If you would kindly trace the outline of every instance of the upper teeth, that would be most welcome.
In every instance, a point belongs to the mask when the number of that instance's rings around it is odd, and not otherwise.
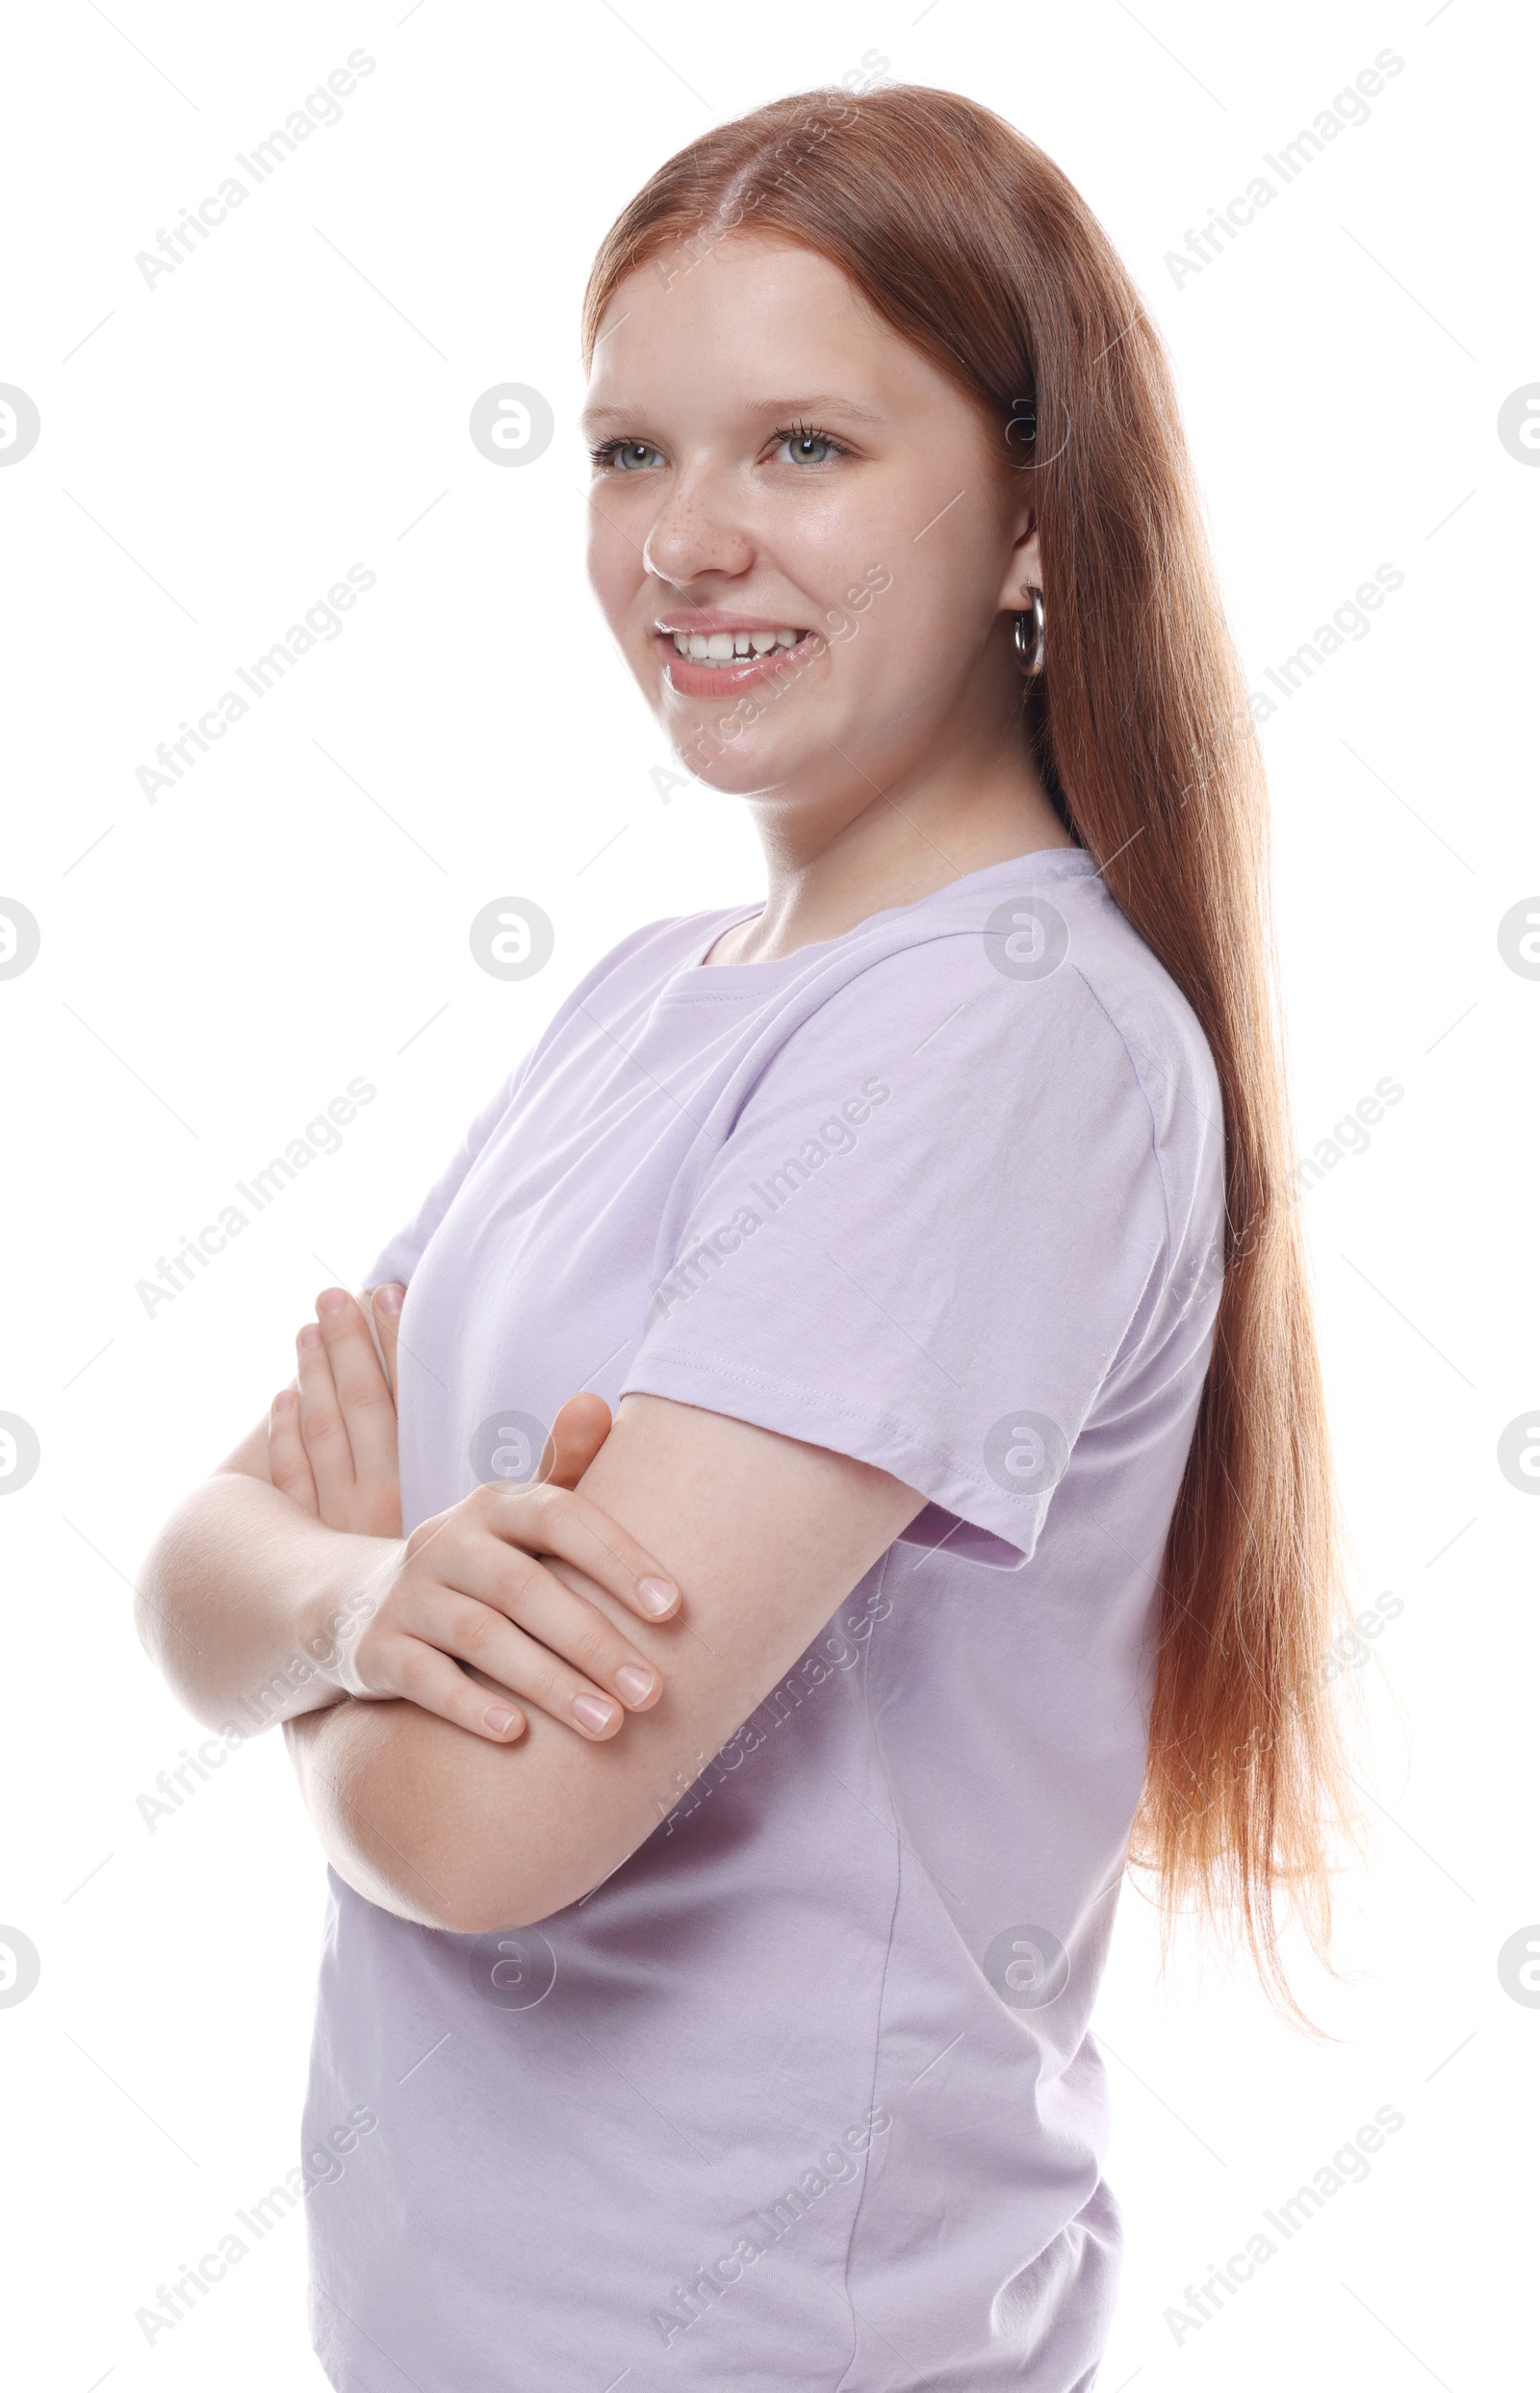
[[[734,632],[715,632],[711,634],[673,632],[672,636],[678,653],[695,662],[722,664],[754,655],[762,656],[775,647],[791,648],[802,635],[794,629]]]

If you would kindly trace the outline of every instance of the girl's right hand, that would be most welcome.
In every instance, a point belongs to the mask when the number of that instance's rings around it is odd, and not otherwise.
[[[660,1623],[678,1612],[680,1592],[650,1556],[601,1508],[574,1491],[612,1427],[608,1406],[589,1391],[568,1400],[557,1414],[533,1483],[489,1483],[400,1540],[394,1399],[367,1318],[351,1296],[334,1289],[318,1300],[317,1323],[300,1333],[298,1400],[277,1401],[269,1426],[272,1483],[326,1524],[388,1547],[367,1569],[364,1622],[326,1667],[334,1684],[360,1700],[407,1699],[493,1742],[512,1743],[528,1724],[514,1696],[596,1742],[617,1735],[628,1711],[650,1710],[663,1691],[661,1676],[597,1607],[541,1565],[541,1556],[572,1562],[640,1617]],[[381,1350],[394,1377],[398,1299],[379,1302],[372,1304]]]
[[[329,1674],[348,1694],[362,1699],[404,1698],[494,1743],[511,1743],[526,1732],[525,1705],[540,1710],[593,1742],[617,1735],[628,1712],[651,1710],[662,1693],[662,1674],[621,1634],[605,1613],[542,1564],[545,1557],[572,1563],[639,1617],[656,1624],[678,1613],[680,1593],[653,1557],[605,1512],[552,1475],[542,1484],[484,1484],[448,1510],[424,1522],[378,1566],[363,1591],[374,1608],[333,1663]],[[563,1407],[563,1414],[602,1401],[584,1396]]]

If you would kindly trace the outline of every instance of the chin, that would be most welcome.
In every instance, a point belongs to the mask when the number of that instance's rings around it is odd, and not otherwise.
[[[713,712],[702,709],[703,719],[695,722],[675,718],[664,726],[677,757],[697,781],[727,795],[748,795],[807,786],[815,769],[815,754],[829,756],[828,743],[800,729],[798,736],[789,739],[783,732],[770,733],[767,726],[740,730],[737,736],[724,741],[718,733]]]

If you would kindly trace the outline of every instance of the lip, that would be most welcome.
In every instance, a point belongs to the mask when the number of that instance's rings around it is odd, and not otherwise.
[[[679,695],[696,698],[733,698],[781,675],[799,672],[824,645],[815,630],[804,630],[794,648],[777,648],[729,665],[709,667],[680,656],[674,645],[674,634],[767,631],[787,628],[785,616],[757,616],[717,608],[673,610],[655,623],[654,635],[665,678]]]

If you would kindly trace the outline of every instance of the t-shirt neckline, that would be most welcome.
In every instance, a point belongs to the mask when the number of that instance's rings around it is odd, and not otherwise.
[[[764,913],[764,900],[717,913],[708,936],[697,946],[676,975],[676,987],[682,980],[694,988],[764,987],[767,977],[801,966],[808,958],[828,953],[870,932],[874,926],[906,914],[918,914],[922,909],[1002,875],[1011,875],[1029,867],[1037,877],[1062,878],[1078,871],[1095,872],[1089,851],[1078,847],[1034,849],[955,879],[905,905],[882,909],[831,939],[806,943],[783,957],[751,963],[710,965],[704,960],[725,933]]]

